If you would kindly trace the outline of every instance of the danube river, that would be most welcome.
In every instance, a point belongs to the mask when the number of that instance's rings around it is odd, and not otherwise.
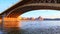
[[[60,21],[55,21],[57,20],[53,21],[44,21],[34,20],[36,21],[32,20],[34,21],[28,20],[21,20],[23,21],[15,22],[10,21],[12,22],[5,22],[7,23],[18,23],[18,28],[17,26],[15,27],[10,26],[13,28],[10,28],[10,29],[6,27],[5,29],[6,31],[7,29],[6,34],[60,34]],[[0,34],[4,33],[1,31],[0,31]],[[9,24],[11,25],[13,24]]]

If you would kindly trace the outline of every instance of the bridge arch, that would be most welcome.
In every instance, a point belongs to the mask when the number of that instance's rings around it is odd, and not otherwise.
[[[40,2],[40,0],[36,0],[36,1],[35,0],[24,0],[18,3],[5,11],[7,10],[0,14],[0,20],[2,18],[1,16],[5,14],[5,17],[9,17],[8,19],[11,20],[11,18],[14,18],[13,20],[15,20],[15,18],[16,18],[22,14],[26,12],[31,11],[31,10],[39,10],[39,9],[41,10],[41,9],[60,10],[60,4],[59,3],[60,3],[60,1],[58,0],[58,2],[53,1],[52,3],[48,1],[48,3],[44,1],[42,2],[42,1]],[[9,18],[10,18],[10,19]]]
[[[40,0],[35,0],[37,1],[33,0],[24,0],[20,2],[8,9],[2,13],[0,15],[1,15],[5,14],[5,17],[9,17],[16,18],[22,14],[29,11],[33,10],[37,10],[41,9],[39,10],[44,9],[56,10],[60,10],[60,5],[58,1],[57,2],[53,1],[55,2],[48,2],[50,1],[46,2],[45,3],[46,0],[43,2],[41,1],[40,3]],[[0,16],[0,17],[1,17],[2,16]]]
[[[56,10],[60,10],[60,7],[56,6],[51,5],[53,6],[51,6],[47,4],[48,5],[41,4],[43,5],[35,4],[29,4],[31,5],[27,5],[21,6],[13,10],[7,17],[13,17],[14,18],[15,17],[16,18],[22,14],[29,11],[34,10],[38,10],[45,9]]]

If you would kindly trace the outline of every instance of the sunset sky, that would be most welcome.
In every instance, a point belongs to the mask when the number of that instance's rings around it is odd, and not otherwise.
[[[34,10],[29,12],[28,12],[21,15],[23,17],[36,17],[34,18],[41,16],[44,18],[60,18],[60,11],[54,10]],[[0,13],[1,13],[12,6],[20,1],[21,0],[0,0]]]

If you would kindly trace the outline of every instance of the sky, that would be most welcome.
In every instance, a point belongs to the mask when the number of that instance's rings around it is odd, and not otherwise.
[[[54,10],[32,10],[34,11],[30,11],[21,15],[23,17],[36,17],[34,18],[41,16],[44,18],[60,18],[60,11]],[[21,0],[0,0],[0,13],[4,12],[6,10],[20,1]]]
[[[35,18],[40,16],[44,18],[60,18],[60,11],[56,10],[33,10],[28,12],[27,12],[21,15],[23,17],[35,17]]]
[[[1,13],[9,8],[20,1],[21,0],[0,0],[0,13]]]

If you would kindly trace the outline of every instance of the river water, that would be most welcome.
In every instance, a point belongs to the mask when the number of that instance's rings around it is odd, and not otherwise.
[[[33,21],[29,20],[21,20],[23,21],[19,21],[18,24],[18,28],[14,28],[14,26],[12,30],[12,28],[9,29],[13,31],[9,31],[8,33],[8,30],[6,34],[60,34],[60,21],[55,21],[57,20],[53,21],[55,20],[51,21],[41,21],[37,20]],[[0,31],[0,34],[2,34],[2,31]],[[10,23],[11,23],[11,22],[10,21]],[[12,23],[13,23],[13,22],[12,21]],[[16,23],[17,23],[17,22],[16,21]],[[11,25],[11,27],[12,27],[12,26]],[[8,29],[8,28],[7,27],[7,29]]]

